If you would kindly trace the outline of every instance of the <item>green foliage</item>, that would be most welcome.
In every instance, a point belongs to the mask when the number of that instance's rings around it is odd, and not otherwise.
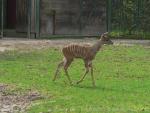
[[[113,38],[127,39],[142,39],[149,40],[150,38],[150,33],[148,32],[132,32],[132,34],[128,34],[128,32],[122,31],[116,31],[118,30],[110,32],[110,37]]]
[[[21,52],[13,51],[2,53],[0,53],[0,83],[12,84],[17,87],[17,92],[19,89],[24,91],[30,89],[39,91],[41,94],[46,96],[47,98],[39,101],[35,101],[27,111],[27,113],[41,113],[39,112],[48,113],[149,113],[150,111],[150,98],[149,100],[150,94],[150,64],[150,50],[142,47],[136,46],[132,47],[116,46],[104,46],[103,50],[97,54],[96,58],[93,62],[94,68],[94,73],[96,80],[96,88],[92,88],[91,78],[90,74],[85,78],[84,82],[78,85],[69,86],[68,81],[66,77],[62,71],[59,78],[56,82],[51,81],[53,76],[57,65],[62,58],[60,51],[54,49],[44,50],[40,50],[29,52]],[[69,73],[73,81],[77,81],[83,73],[84,65],[81,60],[75,60],[69,69]]]
[[[135,9],[134,0],[125,0],[121,1],[115,1],[113,4],[112,9],[115,9],[113,10],[112,11],[112,25],[113,23],[112,29],[116,28],[118,29],[123,28],[121,29],[130,31],[131,27],[132,28],[134,20],[134,15]]]
[[[141,27],[143,31],[149,32],[150,30],[150,0],[144,0],[143,5],[142,11],[140,12],[144,15],[140,15],[141,17]]]
[[[150,32],[150,6],[150,1],[148,0],[111,0],[112,2],[111,6],[113,7],[109,8],[112,12],[111,17],[112,17],[111,22],[112,25],[111,30],[113,31],[117,31],[124,32],[126,34],[130,35],[135,33],[136,32],[141,32],[145,33],[146,32]]]

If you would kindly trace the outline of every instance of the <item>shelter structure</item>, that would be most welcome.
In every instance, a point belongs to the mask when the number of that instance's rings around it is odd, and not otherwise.
[[[107,17],[106,13],[107,7],[106,8],[107,1],[103,0],[0,0],[0,25],[1,37],[8,37],[17,36],[21,37],[24,36],[29,38],[33,36],[37,37],[47,35],[49,36],[54,35],[65,35],[86,36],[94,36],[99,35],[103,32],[107,31]]]

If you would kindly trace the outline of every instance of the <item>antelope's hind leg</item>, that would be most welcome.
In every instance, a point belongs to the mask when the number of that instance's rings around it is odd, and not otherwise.
[[[72,82],[70,77],[68,73],[68,68],[72,62],[74,60],[72,59],[66,59],[64,63],[64,70],[67,77],[69,81],[70,85],[72,85]]]
[[[79,81],[77,81],[77,84],[81,83],[84,79],[85,78],[89,71],[89,66],[87,61],[85,61],[85,66],[86,70],[84,75],[83,75]]]
[[[55,81],[58,75],[60,68],[64,65],[64,61],[65,60],[61,61],[58,65],[54,76],[53,81]]]

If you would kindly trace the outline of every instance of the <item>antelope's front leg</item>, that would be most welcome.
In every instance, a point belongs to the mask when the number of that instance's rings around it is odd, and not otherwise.
[[[93,68],[92,63],[89,65],[91,69],[91,74],[93,87],[97,86],[95,84],[95,79],[93,73]]]
[[[88,68],[87,66],[86,71],[85,73],[77,83],[78,84],[82,82],[86,76],[89,71],[89,66]]]

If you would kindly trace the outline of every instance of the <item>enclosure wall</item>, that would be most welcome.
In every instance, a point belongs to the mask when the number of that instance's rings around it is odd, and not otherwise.
[[[39,31],[43,34],[60,34],[65,35],[63,34],[80,35],[98,35],[101,33],[106,31],[106,1],[104,0],[41,0],[40,12],[41,16],[40,21],[41,24],[40,25],[41,31]]]

